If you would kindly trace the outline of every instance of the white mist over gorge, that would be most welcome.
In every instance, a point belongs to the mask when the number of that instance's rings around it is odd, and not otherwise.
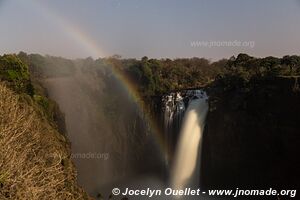
[[[121,186],[126,182],[130,182],[138,178],[145,169],[148,161],[151,157],[159,163],[159,157],[155,151],[155,144],[151,145],[152,152],[148,152],[147,147],[147,143],[151,143],[151,136],[147,136],[146,131],[140,131],[147,128],[139,115],[137,108],[123,90],[109,73],[109,69],[101,68],[97,69],[92,67],[88,69],[81,67],[82,63],[78,62],[73,75],[58,77],[51,77],[43,79],[43,86],[47,89],[49,96],[57,102],[60,108],[65,115],[67,134],[70,140],[73,158],[78,172],[78,181],[91,195],[96,197],[100,190],[106,197],[110,194],[112,185],[117,185]],[[149,153],[149,159],[143,159],[144,164],[138,162],[145,151]],[[120,110],[112,111],[108,106],[114,106],[117,110],[119,106],[126,110],[121,114]],[[106,76],[113,79],[109,80],[105,80]],[[123,98],[120,98],[121,93],[124,93]],[[126,120],[120,115],[124,115]],[[127,120],[131,120],[129,124]]]

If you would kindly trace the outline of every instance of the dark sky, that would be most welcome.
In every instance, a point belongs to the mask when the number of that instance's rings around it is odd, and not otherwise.
[[[246,0],[134,0],[46,0],[42,1],[34,0],[0,0],[0,54],[23,51],[62,56],[72,58],[91,56],[95,57],[119,54],[125,57],[134,57],[139,58],[145,55],[149,57],[204,57],[214,59],[227,58],[242,52],[257,56],[282,56],[288,54],[300,54],[300,3],[296,0]],[[191,43],[198,45],[193,47]]]

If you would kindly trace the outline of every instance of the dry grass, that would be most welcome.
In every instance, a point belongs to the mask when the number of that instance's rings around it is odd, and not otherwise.
[[[53,128],[38,110],[38,106],[29,98],[23,97],[14,93],[10,90],[0,83],[0,199],[26,199],[30,200],[79,199],[88,199],[87,195],[76,185],[76,172],[70,158],[69,148],[64,137]]]

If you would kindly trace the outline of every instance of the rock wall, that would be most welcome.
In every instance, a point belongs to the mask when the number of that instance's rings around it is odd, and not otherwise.
[[[252,80],[245,86],[238,85],[228,90],[217,84],[209,89],[210,103],[210,108],[205,129],[203,143],[203,151],[201,177],[202,188],[228,188],[232,187],[247,188],[277,188],[292,189],[299,188],[299,176],[300,162],[299,157],[300,135],[300,93],[294,90],[295,78],[282,78],[278,77],[261,80]]]

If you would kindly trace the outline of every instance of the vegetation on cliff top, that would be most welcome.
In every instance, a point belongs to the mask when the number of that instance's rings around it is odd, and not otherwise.
[[[70,149],[68,141],[63,134],[59,133],[54,117],[58,108],[53,108],[57,105],[35,89],[31,82],[29,73],[26,64],[22,63],[18,57],[14,55],[5,55],[0,58],[0,199],[28,199],[32,200],[43,199],[88,199],[88,197],[82,189],[76,185],[76,171],[70,158]]]
[[[1,82],[18,94],[32,99],[39,105],[39,109],[47,118],[51,124],[61,131],[65,133],[64,126],[64,119],[63,115],[60,111],[57,104],[53,101],[47,97],[47,93],[40,83],[32,76],[27,64],[20,59],[20,57],[13,54],[9,54],[11,55],[6,55],[0,56],[0,82]]]
[[[240,88],[244,88],[246,90],[250,88],[256,84],[261,81],[268,80],[272,80],[278,78],[285,78],[294,80],[294,85],[292,86],[294,91],[299,91],[298,79],[300,76],[300,56],[285,56],[282,58],[269,57],[263,58],[255,58],[250,56],[246,54],[238,54],[237,58],[233,57],[229,59],[225,66],[226,72],[222,75],[217,78],[213,85],[224,90]]]
[[[26,65],[15,55],[3,55],[5,56],[0,56],[0,80],[5,81],[9,87],[10,87],[15,91],[21,93],[26,93],[32,96],[34,91],[33,92],[33,87],[30,81],[30,77],[28,69]]]
[[[100,58],[94,61],[92,58],[73,60],[73,61],[59,57],[43,56],[36,54],[28,54],[22,52],[18,55],[29,67],[30,73],[35,77],[40,77],[67,76],[74,75],[77,63],[83,64],[86,71],[97,69],[99,75],[105,76],[110,75],[109,69],[113,68],[121,73],[131,81],[138,88],[141,95],[147,97],[155,95],[160,95],[172,91],[189,88],[205,87],[212,83],[217,79],[222,79],[226,87],[238,84],[243,84],[252,79],[260,79],[276,77],[296,77],[300,75],[300,56],[285,56],[282,58],[269,57],[263,58],[257,58],[244,54],[239,54],[236,58],[224,59],[214,62],[204,58],[164,59],[151,59],[144,57],[139,60],[135,59],[123,59],[118,55],[107,58]]]

